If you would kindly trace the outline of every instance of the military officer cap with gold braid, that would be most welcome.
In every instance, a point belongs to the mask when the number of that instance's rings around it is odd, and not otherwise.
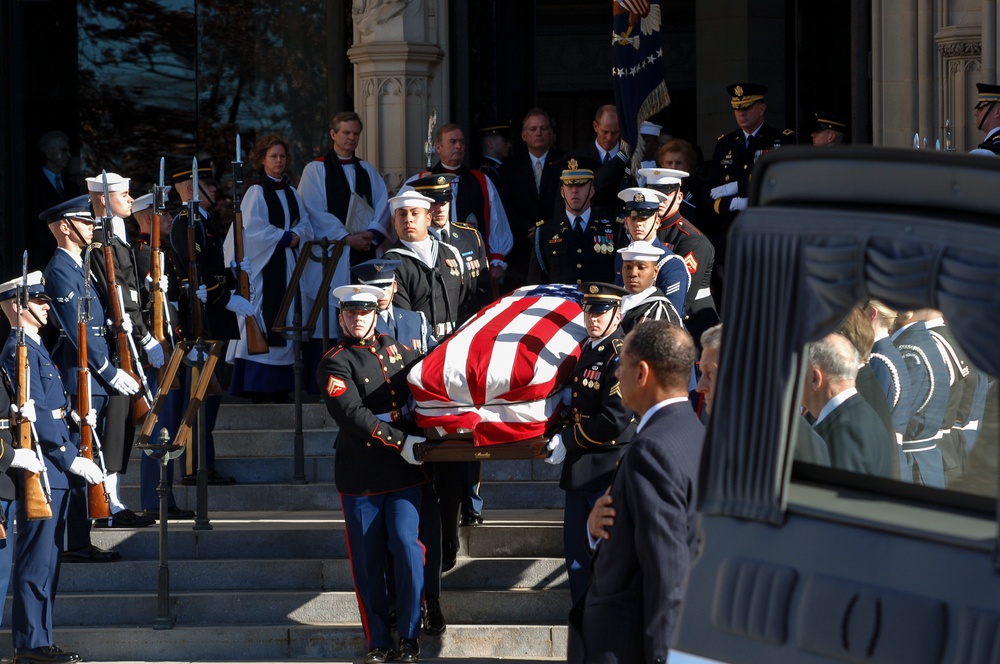
[[[612,284],[601,282],[584,282],[577,287],[584,294],[581,305],[583,310],[595,313],[601,313],[619,307],[623,296],[630,294],[626,289]]]
[[[762,101],[768,90],[765,85],[753,83],[735,83],[728,86],[727,91],[732,96],[731,105],[734,110],[744,109],[748,108],[758,101]]]
[[[986,105],[1000,102],[1000,85],[981,83],[976,84],[978,94],[976,108],[980,108]]]
[[[432,199],[437,203],[449,202],[451,199],[451,185],[457,176],[450,174],[431,174],[412,181],[410,184],[414,190]]]
[[[560,179],[564,185],[584,185],[593,181],[594,177],[594,172],[593,168],[588,168],[589,164],[581,164],[579,160],[575,158],[571,158],[565,164],[561,172]]]

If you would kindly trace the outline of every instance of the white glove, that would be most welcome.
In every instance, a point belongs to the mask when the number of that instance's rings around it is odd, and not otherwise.
[[[163,347],[157,339],[153,338],[143,346],[144,351],[151,366],[155,369],[159,369],[164,363],[165,359]]]
[[[121,369],[118,369],[113,377],[109,381],[112,388],[121,394],[130,396],[139,392],[139,383],[134,379]]]
[[[195,293],[197,298],[203,303],[207,303],[207,287],[203,284],[198,286]]]
[[[566,456],[566,449],[561,438],[561,434],[555,434],[550,440],[545,449],[550,452],[549,456],[545,458],[545,462],[553,465],[557,465],[563,462]]]
[[[158,290],[164,293],[166,293],[168,289],[168,281],[166,273],[163,272],[158,282]],[[153,289],[153,282],[150,274],[147,274],[145,280],[147,291],[152,293]]]
[[[93,460],[83,457],[76,457],[68,469],[68,471],[85,479],[88,484],[96,485],[104,480],[104,474],[100,468]]]
[[[90,409],[85,419],[85,423],[92,428],[96,428],[97,418],[97,411],[94,409]],[[70,414],[73,422],[79,426],[81,422],[79,414],[76,410],[72,410]]]
[[[251,269],[251,265],[249,257],[245,256],[244,257],[240,264],[240,270],[244,272],[249,276],[252,274]]]
[[[402,458],[408,463],[414,465],[421,465],[423,462],[416,459],[414,453],[414,444],[427,441],[425,437],[414,435],[408,435],[405,440],[401,452]]]
[[[718,186],[711,189],[710,195],[712,199],[716,200],[723,197],[736,195],[738,192],[738,182],[730,182],[723,185]]]
[[[199,354],[197,346],[193,346],[187,354],[186,356],[189,361],[193,363],[197,362],[199,358],[198,356]],[[207,348],[206,348],[202,356],[202,360],[207,360],[208,355]]]
[[[225,307],[228,310],[238,315],[245,317],[252,317],[254,314],[254,309],[248,300],[238,295],[234,294],[231,295],[229,300]]]
[[[15,404],[11,404],[10,409],[13,414],[16,414],[20,413],[21,417],[33,423],[37,421],[37,418],[33,399],[28,399],[20,409]]]
[[[728,210],[735,212],[745,210],[747,207],[748,199],[744,197],[737,197],[732,199]]]
[[[27,449],[14,449],[14,457],[11,463],[11,467],[25,470],[31,473],[41,473],[44,469],[44,465],[39,459],[35,451]]]
[[[122,316],[122,330],[127,334],[131,334],[133,330],[133,324],[131,319],[129,315],[126,314]],[[114,324],[109,321],[109,327],[112,327]]]

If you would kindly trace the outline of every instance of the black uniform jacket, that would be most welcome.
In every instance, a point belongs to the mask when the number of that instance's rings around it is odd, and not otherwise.
[[[407,433],[403,421],[410,394],[406,378],[409,367],[419,356],[388,335],[380,334],[368,340],[345,339],[337,344],[323,357],[318,370],[317,379],[329,412],[340,428],[336,439],[335,482],[340,493],[352,495],[367,495],[399,490],[423,483],[426,478],[421,468],[406,462],[400,454]]]
[[[561,433],[567,451],[559,486],[565,490],[598,491],[607,488],[610,484],[613,473],[635,430],[634,413],[623,405],[618,380],[615,375],[624,334],[620,328],[595,345],[589,340],[585,341],[581,356],[573,372],[571,381],[572,395],[568,413],[570,425]]]
[[[616,247],[615,243],[621,224],[601,216],[598,210],[592,210],[590,218],[582,237],[573,229],[573,220],[565,209],[554,217],[540,224],[536,229],[534,250],[529,267],[528,278],[529,283],[567,284],[574,285],[587,281],[614,282]]]

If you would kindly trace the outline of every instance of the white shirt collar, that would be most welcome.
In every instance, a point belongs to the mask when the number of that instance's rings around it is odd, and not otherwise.
[[[690,397],[684,396],[679,397],[674,397],[661,401],[654,405],[643,414],[636,428],[636,434],[638,434],[644,426],[654,414],[664,407],[677,403],[688,401]]]
[[[412,242],[401,240],[402,244],[414,252],[420,261],[429,267],[434,268],[436,260],[436,242],[431,234],[425,240],[417,242]]]
[[[638,293],[632,294],[631,293],[623,297],[621,308],[623,316],[628,311],[641,303],[656,290],[656,286],[654,285]]]
[[[813,425],[814,427],[817,425],[834,410],[852,396],[858,393],[856,388],[852,387],[844,390],[836,395],[828,401],[820,412],[819,415]]]

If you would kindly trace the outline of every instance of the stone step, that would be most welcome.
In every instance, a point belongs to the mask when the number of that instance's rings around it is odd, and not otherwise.
[[[347,558],[342,514],[338,510],[272,511],[210,513],[212,530],[193,531],[191,521],[171,521],[168,525],[168,560],[252,559],[256,560],[314,558],[320,555],[328,559]],[[460,555],[472,558],[547,558],[562,559],[562,511],[532,508],[521,510],[488,509],[484,511],[485,523],[480,526],[460,529]],[[119,551],[127,561],[159,560],[159,526],[155,525],[138,529],[93,529],[92,542],[100,547]],[[64,576],[71,567],[91,568],[95,566],[75,564],[63,566]]]
[[[282,441],[267,444],[265,450],[249,437],[238,441],[228,436],[234,432],[225,432],[221,437],[217,434],[216,469],[245,482],[289,482],[294,473],[292,435],[290,431]],[[499,460],[483,462],[481,466],[481,477],[484,482],[559,481],[562,465],[552,465],[540,460]],[[309,438],[315,434],[316,439],[307,441],[304,459],[307,482],[332,482],[335,451],[332,446],[332,438],[324,440],[325,432],[311,432]],[[138,475],[130,471],[124,478],[124,484],[136,483]],[[132,453],[132,460],[136,465],[143,452],[135,448]],[[181,473],[181,461],[176,461],[175,474]],[[275,432],[264,432],[276,442]],[[251,454],[255,450],[265,452],[258,455]],[[218,445],[221,439],[225,445]]]
[[[55,632],[56,640],[64,649],[81,653],[85,661],[124,662],[229,662],[250,661],[260,664],[295,661],[322,661],[332,664],[362,661],[366,648],[361,623],[311,625],[216,625],[196,626],[179,624],[172,629],[157,630],[145,625],[131,628],[107,627],[58,627]],[[421,662],[451,661],[466,664],[495,664],[498,659],[507,664],[565,660],[567,629],[562,620],[549,625],[470,625],[450,624],[446,632],[438,637],[421,637]],[[11,653],[9,630],[0,634],[0,648]]]
[[[208,505],[210,512],[242,510],[272,510],[277,508],[295,510],[340,509],[340,500],[334,483],[321,481],[308,484],[272,483],[252,483],[242,482],[228,486],[209,486]],[[564,504],[565,494],[554,481],[526,481],[517,482],[482,482],[480,492],[486,509],[561,509]],[[178,506],[189,509],[196,509],[196,487],[174,483],[173,494]],[[138,486],[123,483],[121,487],[122,501],[134,509],[140,504]],[[285,482],[290,482],[293,472],[289,462]],[[138,475],[130,473],[126,477],[134,481]],[[279,466],[274,472],[279,473],[283,472]]]
[[[294,429],[294,404],[276,404],[224,403],[220,408],[216,423],[216,431],[268,429]],[[337,428],[323,403],[303,403],[303,429]]]
[[[171,612],[179,625],[255,625],[288,623],[311,624],[361,622],[354,589],[346,591],[294,590],[277,590],[205,591],[174,591],[170,593]],[[554,588],[541,590],[529,589],[507,590],[452,590],[443,593],[440,599],[443,612],[450,624],[481,625],[504,624],[552,625],[564,622],[570,608],[569,589]],[[152,625],[156,617],[157,591],[134,591],[102,593],[80,593],[60,592],[54,609],[53,622],[54,626],[133,626]],[[4,624],[10,624],[10,605],[4,613]]]
[[[171,592],[207,590],[221,591],[246,589],[251,581],[254,590],[293,590],[352,591],[353,583],[349,560],[345,558],[291,558],[287,559],[256,559],[252,561],[253,578],[249,581],[246,559],[168,560],[169,588]],[[567,581],[563,560],[559,558],[470,558],[462,556],[454,569],[444,574],[442,584],[446,590],[471,589],[530,589],[565,588]],[[97,569],[91,565],[64,565],[61,569],[59,593],[103,592],[157,591],[159,563],[153,560],[124,560],[114,565]]]
[[[285,457],[290,461],[294,454],[294,433],[291,429],[216,430],[213,435],[217,458],[230,457]],[[318,429],[303,429],[303,444],[304,454],[308,457],[332,456],[334,452],[334,443],[336,436],[336,430]]]

